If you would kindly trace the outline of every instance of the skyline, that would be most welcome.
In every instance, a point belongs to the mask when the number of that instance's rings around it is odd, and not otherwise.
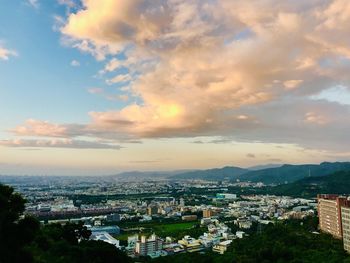
[[[248,5],[246,1],[212,0],[121,1],[111,0],[59,0],[55,1],[25,0],[7,1],[1,0],[0,21],[4,26],[0,30],[0,174],[106,174],[130,170],[159,170],[202,169],[230,165],[246,167],[266,163],[312,163],[349,160],[350,128],[350,40],[350,2],[345,0],[279,1],[254,1]]]

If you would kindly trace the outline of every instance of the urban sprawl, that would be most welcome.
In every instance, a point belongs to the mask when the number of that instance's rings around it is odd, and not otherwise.
[[[258,231],[262,226],[275,223],[282,220],[295,219],[319,216],[319,230],[331,234],[334,238],[343,239],[344,249],[350,253],[350,198],[342,196],[322,194],[312,199],[297,198],[286,196],[262,195],[247,195],[229,192],[228,189],[232,186],[257,188],[262,187],[263,183],[224,182],[213,182],[196,180],[173,182],[163,181],[107,182],[86,181],[77,183],[67,179],[47,182],[41,180],[26,182],[11,182],[17,191],[21,192],[28,201],[26,205],[26,213],[38,217],[43,224],[75,222],[82,222],[91,232],[91,239],[105,241],[125,251],[132,257],[149,256],[153,258],[181,253],[187,253],[212,250],[223,255],[234,239],[242,239],[253,231]]]

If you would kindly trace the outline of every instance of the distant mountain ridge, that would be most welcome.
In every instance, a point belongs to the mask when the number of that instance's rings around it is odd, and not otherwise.
[[[255,182],[263,182],[269,184],[276,184],[291,183],[306,177],[320,176],[324,176],[339,171],[350,171],[350,162],[323,162],[319,164],[314,164],[294,165],[286,164],[276,168],[271,168],[254,171],[249,172],[243,175],[240,179]]]
[[[307,177],[324,176],[331,174],[338,171],[350,171],[350,162],[323,162],[319,164],[309,164],[295,165],[287,164],[279,165],[276,167],[262,169],[258,169],[258,167],[252,167],[257,170],[252,170],[248,168],[243,168],[232,166],[228,166],[221,168],[216,168],[204,170],[161,172],[153,171],[155,172],[126,172],[113,176],[118,179],[144,179],[149,178],[181,180],[211,180],[215,181],[226,180],[226,179],[234,181],[240,180],[241,181],[262,182],[268,184],[280,184],[291,183]]]
[[[258,165],[250,167],[249,167],[246,169],[254,171],[259,170],[271,168],[275,168],[280,167],[284,164],[274,164],[273,163],[269,164]]]
[[[243,175],[250,171],[249,170],[243,168],[231,166],[227,166],[222,168],[217,168],[205,170],[190,171],[190,172],[175,175],[169,178],[173,179],[189,179],[194,180],[192,179],[211,180],[238,179]]]

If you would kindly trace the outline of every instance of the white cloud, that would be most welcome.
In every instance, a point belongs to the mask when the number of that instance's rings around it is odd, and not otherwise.
[[[104,93],[104,89],[102,88],[89,88],[88,91],[90,94],[99,94]]]
[[[350,86],[350,26],[350,2],[346,0],[279,1],[243,0],[163,0],[145,1],[85,0],[82,7],[68,14],[65,24],[59,28],[66,44],[92,55],[98,60],[109,58],[101,72],[109,84],[127,85],[124,89],[135,99],[122,108],[89,112],[92,120],[85,128],[84,132],[88,131],[96,136],[132,138],[197,136],[201,135],[232,136],[238,140],[271,141],[285,141],[320,147],[331,147],[327,140],[338,147],[348,139],[332,129],[332,125],[349,129],[349,122],[340,116],[349,111],[347,107],[309,98],[337,85]],[[118,74],[113,78],[109,74]]]
[[[131,92],[143,102],[129,105],[119,111],[93,113],[93,125],[104,127],[103,115],[115,117],[115,123],[129,121],[134,124],[124,132],[138,136],[179,136],[210,132],[223,122],[227,121],[224,113],[249,105],[259,105],[283,98],[292,90],[296,97],[315,94],[337,82],[350,83],[350,77],[342,73],[350,69],[349,63],[343,63],[341,58],[349,56],[350,48],[343,44],[348,40],[347,27],[333,21],[340,15],[346,20],[347,13],[339,7],[344,1],[332,1],[316,0],[306,3],[299,1],[286,1],[278,4],[274,1],[254,1],[250,3],[241,0],[233,1],[225,0],[213,1],[185,0],[127,1],[100,0],[83,2],[84,8],[68,16],[66,24],[60,29],[64,36],[70,39],[74,46],[91,53],[99,59],[122,52],[127,57],[122,60],[114,57],[105,66],[103,73],[115,71],[123,67],[136,74],[120,74],[105,81],[109,84],[127,82],[133,80],[129,85]],[[337,64],[337,68],[328,68],[321,62],[328,59]],[[336,31],[340,37],[338,43],[332,37]]]
[[[17,52],[13,50],[5,48],[6,47],[1,46],[1,42],[0,44],[0,60],[9,60],[9,58],[14,56],[18,56]]]
[[[38,0],[28,0],[28,4],[37,9],[39,8],[40,4]]]
[[[76,60],[72,60],[70,64],[71,66],[75,67],[79,67],[80,66],[80,62]]]
[[[286,89],[294,89],[298,87],[303,81],[304,80],[288,80],[283,83]]]
[[[57,0],[58,4],[68,6],[66,7],[72,8],[76,6],[76,4],[74,0]]]
[[[122,148],[122,147],[118,145],[102,143],[94,141],[87,141],[67,139],[42,140],[28,140],[17,139],[13,140],[0,140],[0,146],[12,147],[27,148],[60,148],[83,149],[111,149],[118,150]]]
[[[118,83],[124,83],[132,80],[132,77],[128,74],[120,74],[112,78],[107,80],[106,83],[110,85]]]
[[[129,96],[124,94],[110,94],[106,92],[103,88],[89,88],[88,91],[91,94],[96,94],[100,95],[106,99],[108,100],[115,101],[121,101],[125,102],[129,100]]]

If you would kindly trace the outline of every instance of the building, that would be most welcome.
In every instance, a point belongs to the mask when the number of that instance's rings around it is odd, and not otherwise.
[[[184,236],[183,239],[179,240],[178,242],[186,251],[191,253],[192,252],[197,252],[203,250],[204,248],[200,241],[197,239],[193,238],[189,236]]]
[[[203,212],[203,218],[209,218],[215,215],[216,214],[213,210],[209,209],[204,209]]]
[[[113,214],[110,214],[106,216],[106,220],[109,222],[119,222],[121,219],[120,214],[115,213],[111,213]]]
[[[106,242],[115,246],[118,248],[120,248],[119,240],[118,240],[114,238],[109,234],[106,232],[96,232],[92,234],[90,238],[91,240],[102,241]]]
[[[344,206],[348,200],[344,197],[340,197],[336,195],[324,194],[317,196],[318,202],[318,210],[319,222],[320,230],[324,232],[328,233],[337,238],[342,239],[342,229],[341,210],[341,206]]]
[[[184,215],[183,217],[182,215],[182,220],[187,221],[192,221],[197,220],[197,215]]]
[[[156,206],[149,206],[147,209],[147,215],[151,216],[157,214],[158,214],[158,207]]]
[[[237,195],[235,194],[219,193],[217,193],[216,198],[219,199],[224,199],[233,200],[237,199]]]
[[[180,198],[179,205],[180,207],[184,207],[185,206],[185,202],[183,198]]]
[[[153,256],[159,254],[163,247],[163,241],[154,234],[149,238],[147,240],[146,236],[141,236],[141,239],[136,242],[135,251],[136,255],[143,256]]]
[[[241,231],[236,231],[236,237],[241,239],[245,236],[245,232]]]
[[[232,240],[225,240],[227,241],[223,241],[218,244],[214,245],[212,249],[213,251],[218,253],[220,254],[224,254],[227,250],[229,246],[232,242]]]
[[[349,254],[350,252],[350,207],[347,207],[343,206],[342,208],[341,206],[342,224],[342,230],[344,248]]]
[[[95,226],[87,229],[91,230],[92,234],[100,232],[107,232],[109,234],[116,235],[120,234],[120,228],[117,226]]]

